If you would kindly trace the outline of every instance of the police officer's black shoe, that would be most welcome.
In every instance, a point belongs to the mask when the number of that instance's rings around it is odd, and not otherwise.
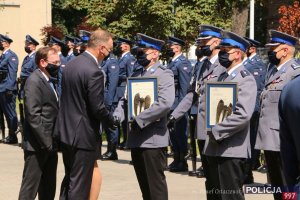
[[[8,144],[18,144],[18,137],[17,139],[16,135],[11,135],[7,136],[4,140],[3,138],[3,143]]]
[[[248,176],[250,175],[246,176],[245,181],[244,179],[244,184],[253,184],[254,183],[254,179],[253,176]]]
[[[166,167],[166,170],[168,170],[172,169],[176,167],[178,163],[178,161],[174,159],[174,160],[171,164]]]
[[[265,173],[267,172],[267,168],[266,165],[264,165],[260,166],[257,170],[258,172]]]
[[[202,166],[198,168],[197,171],[197,178],[205,178],[205,175],[203,167]]]
[[[188,170],[188,166],[186,160],[182,161],[182,160],[178,162],[177,165],[172,168],[169,169],[170,172],[187,172]]]
[[[198,171],[196,170],[194,171],[189,171],[188,175],[191,176],[195,176],[193,177],[197,176]]]
[[[115,151],[111,151],[111,152],[106,153],[108,154],[103,154],[102,156],[102,160],[118,160],[118,156],[116,152]]]

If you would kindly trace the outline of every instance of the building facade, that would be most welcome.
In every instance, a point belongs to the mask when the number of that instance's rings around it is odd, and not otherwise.
[[[26,54],[24,48],[25,35],[29,34],[36,39],[41,43],[42,36],[41,35],[41,28],[52,23],[51,18],[51,0],[0,0],[0,33],[8,36],[15,41],[11,44],[11,49],[18,55],[19,59],[19,70],[20,72],[22,61]]]

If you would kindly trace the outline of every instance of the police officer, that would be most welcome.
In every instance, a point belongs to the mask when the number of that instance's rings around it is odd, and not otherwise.
[[[183,47],[185,46],[185,42],[178,38],[169,36],[168,41],[169,48],[167,51],[168,56],[171,58],[171,61],[166,68],[171,69],[174,75],[175,93],[175,101],[171,109],[171,113],[174,110],[187,93],[192,74],[192,68],[191,64],[186,57],[182,54]],[[187,117],[183,116],[178,120],[176,122],[174,132],[170,136],[171,141],[174,154],[174,160],[168,167],[170,172],[178,172],[187,171],[188,167],[187,162],[185,157],[187,154]]]
[[[87,44],[89,40],[91,33],[88,31],[84,30],[80,30],[79,33],[80,38],[81,39],[77,40],[77,44],[76,48],[78,53],[79,51],[79,54],[78,55],[82,53],[86,50],[87,46]]]
[[[114,97],[114,102],[117,103],[120,99],[120,98],[124,96],[125,88],[127,80],[127,78],[131,76],[132,75],[134,64],[135,66],[136,59],[130,52],[132,44],[132,41],[128,40],[129,39],[121,38],[119,37],[116,42],[117,42],[117,48],[120,54],[119,63],[119,79],[118,83],[117,90]],[[120,143],[119,148],[123,150],[126,145],[127,135],[127,120],[126,120],[122,122],[123,140],[123,141],[124,142]],[[120,129],[119,130],[119,134],[120,132],[121,133]]]
[[[119,74],[119,66],[117,58],[111,53],[110,54],[109,58],[105,61],[102,62],[101,66],[106,75],[106,78],[104,94],[104,102],[107,108],[110,112],[113,112],[117,105],[117,104],[113,102],[113,99],[116,92],[117,84],[118,86]],[[107,150],[102,156],[102,160],[118,160],[118,157],[116,149],[118,144],[118,129],[114,130],[107,128],[109,127],[103,127],[105,128],[105,132],[107,136],[107,141],[108,143]]]
[[[300,168],[299,162],[300,158],[300,147],[299,143],[300,139],[299,131],[300,129],[299,124],[300,126],[299,112],[300,114],[299,106],[300,92],[299,94],[300,84],[300,77],[298,77],[286,84],[281,94],[279,102],[279,109],[280,131],[280,152],[282,160],[283,168],[284,176],[285,174],[286,183],[289,187],[289,192],[297,192],[297,196],[299,196]]]
[[[75,37],[70,36],[66,36],[65,39],[65,45],[67,46],[68,52],[67,56],[66,57],[67,62],[68,62],[75,58],[74,51],[76,41]]]
[[[137,54],[137,61],[143,68],[132,75],[132,77],[157,77],[158,89],[158,98],[149,108],[144,110],[134,117],[128,137],[127,145],[131,150],[132,161],[143,197],[143,199],[153,199],[168,200],[168,192],[164,170],[166,160],[166,156],[164,150],[168,145],[169,133],[166,125],[167,123],[167,115],[174,101],[175,92],[174,87],[174,80],[172,71],[161,65],[159,61],[159,55],[163,45],[164,41],[153,38],[143,34],[137,34],[138,42],[138,46],[143,49],[140,54]],[[124,98],[122,98],[114,114],[123,120],[125,113],[121,106],[124,106]]]
[[[190,176],[195,176],[199,175],[200,178],[200,172],[202,176],[204,176],[203,169],[201,166],[197,171],[196,168],[196,155],[197,157],[196,145],[195,141],[196,137],[196,126],[197,120],[198,106],[198,102],[195,102],[192,106],[189,112],[189,123],[190,139],[192,154],[191,153],[192,161],[192,169],[189,173]],[[195,54],[197,58],[197,61],[195,65],[192,70],[192,78],[190,82],[191,86],[195,79],[196,81],[202,62],[207,58],[203,54],[199,40],[196,40],[195,44],[196,48],[195,50]]]
[[[82,52],[81,51],[81,47],[82,43],[80,38],[75,37],[74,49],[73,50],[73,55],[76,56],[80,55]]]
[[[201,46],[201,50],[203,54],[207,59],[203,60],[201,64],[200,69],[197,75],[197,78],[193,80],[190,86],[188,94],[185,97],[179,104],[175,110],[171,114],[168,125],[172,128],[173,122],[180,118],[185,113],[190,109],[191,105],[197,102],[198,103],[197,118],[197,124],[196,129],[197,133],[195,137],[198,141],[198,146],[200,151],[202,166],[198,171],[197,176],[200,178],[205,176],[205,171],[207,167],[207,161],[203,152],[205,140],[207,136],[204,124],[205,108],[205,82],[214,77],[217,77],[226,70],[221,66],[218,60],[218,56],[219,50],[217,48],[220,43],[221,39],[221,33],[222,29],[213,26],[207,25],[200,25],[199,28],[199,35],[197,39],[197,43]]]
[[[257,132],[260,108],[260,95],[264,87],[265,78],[266,72],[266,66],[263,62],[259,55],[257,53],[257,47],[261,46],[261,43],[255,40],[245,37],[244,38],[250,43],[250,47],[248,48],[246,53],[247,57],[244,58],[244,62],[243,63],[246,69],[252,74],[256,81],[257,89],[257,95],[255,109],[250,122],[250,131],[251,153],[251,159],[248,159],[246,163],[246,168],[245,166],[246,171],[245,184],[252,184],[254,181],[252,170],[256,169],[260,167],[260,160],[259,162],[260,151],[254,149]]]
[[[39,44],[39,42],[29,35],[26,35],[25,40],[25,51],[28,55],[24,58],[22,65],[20,76],[20,81],[21,85],[19,93],[20,97],[20,99],[23,99],[24,94],[24,91],[23,91],[26,80],[29,76],[37,67],[36,62],[35,64],[36,46],[40,45]]]
[[[24,58],[22,65],[21,74],[20,73],[20,78],[27,78],[37,67],[35,63],[35,60],[36,48],[39,44],[39,42],[29,35],[26,35],[25,40],[25,51],[28,55]]]
[[[61,64],[61,66],[59,70],[56,89],[59,96],[60,96],[62,91],[61,90],[61,82],[63,70],[68,61],[64,54],[62,52],[63,48],[64,50],[66,49],[66,45],[59,39],[55,37],[51,36],[49,41],[48,46],[52,47],[57,50],[58,53],[60,58]]]
[[[258,132],[256,140],[255,148],[264,151],[266,162],[268,169],[268,174],[272,185],[279,186],[285,185],[286,181],[283,175],[281,158],[280,153],[279,125],[278,108],[278,103],[281,92],[284,86],[295,77],[300,74],[300,69],[299,65],[294,58],[295,48],[298,39],[287,34],[273,30],[269,30],[271,38],[270,43],[265,45],[270,47],[268,54],[270,63],[275,66],[267,76],[264,89],[261,95],[261,109],[259,121]],[[282,195],[277,193],[273,195],[275,199],[281,199]]]
[[[22,100],[24,96],[24,89],[25,83],[30,74],[37,68],[37,66],[35,62],[36,48],[39,44],[34,38],[29,35],[26,35],[25,40],[25,47],[24,49],[27,54],[28,54],[24,59],[22,64],[20,78],[18,79],[18,83],[20,83],[20,86],[18,88],[19,110],[20,114],[20,121],[23,127],[24,119],[24,109],[23,105]]]
[[[254,110],[257,90],[255,80],[249,71],[247,71],[243,65],[243,56],[250,44],[243,38],[231,32],[222,32],[223,38],[220,45],[219,60],[220,64],[226,69],[226,72],[222,73],[219,77],[210,79],[210,81],[231,82],[236,82],[238,87],[237,98],[237,102],[233,108],[234,112],[212,127],[211,131],[207,132],[208,136],[205,141],[204,154],[206,155],[208,163],[206,188],[207,192],[207,199],[211,199],[216,200],[221,199],[226,200],[241,199],[245,199],[242,189],[244,178],[244,165],[245,159],[250,158],[251,154],[250,137],[250,131],[249,127],[250,123],[250,119]]]
[[[17,55],[10,49],[10,44],[14,41],[7,36],[0,34],[0,48],[3,52],[0,59],[0,105],[6,119],[9,131],[9,135],[2,142],[9,144],[15,144],[19,142],[16,135],[17,126],[16,103],[17,84],[16,80],[17,76],[18,64],[19,63]]]

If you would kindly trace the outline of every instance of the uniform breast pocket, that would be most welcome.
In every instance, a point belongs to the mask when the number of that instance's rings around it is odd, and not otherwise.
[[[268,96],[271,103],[278,103],[279,101],[280,95],[282,90],[270,90]]]

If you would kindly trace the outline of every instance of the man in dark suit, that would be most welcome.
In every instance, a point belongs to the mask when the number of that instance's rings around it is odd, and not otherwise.
[[[68,63],[64,70],[62,81],[62,88],[63,92],[60,98],[60,108],[57,123],[57,133],[60,139],[64,165],[65,167],[65,175],[61,187],[60,199],[64,199],[79,200],[88,199],[91,186],[94,164],[97,158],[99,152],[101,135],[99,133],[101,127],[101,123],[108,125],[110,128],[114,128],[117,124],[105,106],[104,101],[104,75],[99,68],[99,62],[108,57],[113,47],[112,35],[108,32],[103,30],[98,30],[92,33],[88,42],[86,51]]]
[[[38,192],[39,199],[44,200],[53,200],[55,196],[56,182],[56,176],[57,162],[58,158],[55,149],[55,139],[52,138],[55,123],[58,112],[58,96],[51,81],[53,76],[57,75],[59,69],[60,61],[58,53],[55,49],[49,47],[45,47],[38,50],[36,54],[36,63],[39,69],[35,70],[27,80],[25,86],[25,94],[24,98],[25,102],[24,140],[22,144],[24,151],[24,158],[25,162],[22,183],[19,195],[19,200],[34,200]]]
[[[279,102],[280,135],[280,153],[282,160],[283,169],[284,175],[286,179],[286,183],[289,187],[289,192],[295,192],[297,191],[295,187],[296,185],[299,188],[300,178],[300,137],[299,132],[300,128],[299,119],[300,108],[299,103],[300,94],[299,92],[300,80],[299,76],[288,83],[284,88],[281,94]],[[298,192],[297,196],[299,196],[299,190],[298,188]],[[300,67],[298,64],[297,67]]]

